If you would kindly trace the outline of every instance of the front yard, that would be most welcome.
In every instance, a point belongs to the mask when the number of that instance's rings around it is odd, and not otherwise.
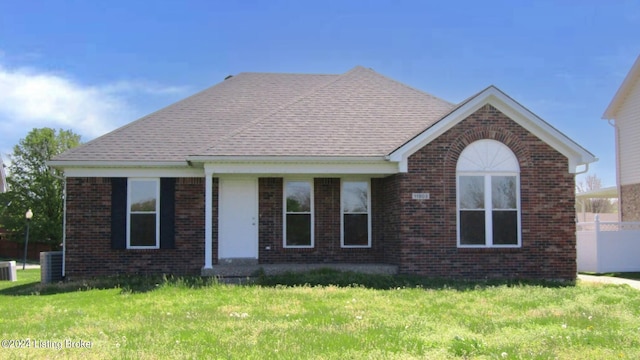
[[[607,358],[630,359],[640,358],[640,292],[627,286],[609,286],[586,284],[563,287],[532,285],[474,285],[457,283],[375,289],[370,287],[225,285],[196,279],[131,279],[112,281],[66,284],[62,287],[40,288],[38,270],[18,270],[18,283],[0,282],[0,337],[3,341],[0,358],[8,358],[159,359],[262,359],[266,358],[285,359],[443,359],[456,358],[501,359],[600,359]],[[389,279],[381,279],[376,287],[383,288]],[[345,279],[343,275],[329,273],[325,276]]]

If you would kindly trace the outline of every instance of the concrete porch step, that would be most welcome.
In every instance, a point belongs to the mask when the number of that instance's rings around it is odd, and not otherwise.
[[[328,263],[290,264],[286,263],[278,264],[257,264],[257,259],[255,264],[248,264],[230,263],[213,265],[211,269],[202,269],[201,274],[203,276],[234,277],[252,277],[262,271],[267,275],[273,275],[291,272],[304,272],[312,270],[328,268],[343,271],[350,271],[369,274],[385,274],[390,275],[397,274],[399,268],[395,265],[383,264],[359,264],[337,263]]]

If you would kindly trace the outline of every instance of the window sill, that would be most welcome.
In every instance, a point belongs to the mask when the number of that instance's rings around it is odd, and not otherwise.
[[[457,248],[460,249],[520,249],[523,247],[520,245],[504,245],[498,246],[492,245],[494,246],[476,245],[458,245]]]

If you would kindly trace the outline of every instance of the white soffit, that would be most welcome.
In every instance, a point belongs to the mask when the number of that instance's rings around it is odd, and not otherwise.
[[[49,165],[63,170],[66,177],[204,177],[205,175],[240,174],[269,175],[300,174],[327,176],[358,175],[383,176],[398,173],[398,164],[381,158],[358,159],[354,158],[340,159],[324,159],[282,158],[278,161],[276,157],[268,159],[262,158],[237,158],[227,157],[223,159],[213,159],[194,161],[192,166],[175,166],[143,164],[132,165],[102,164],[84,165],[76,164],[72,165],[55,163]]]
[[[316,159],[315,161],[307,160],[308,161],[298,160],[288,161],[284,159],[280,161],[273,160],[260,162],[253,160],[243,161],[239,159],[234,161],[230,159],[223,161],[209,161],[204,163],[205,173],[210,174],[304,174],[327,175],[385,175],[398,173],[398,163],[383,160],[371,161],[331,161]]]

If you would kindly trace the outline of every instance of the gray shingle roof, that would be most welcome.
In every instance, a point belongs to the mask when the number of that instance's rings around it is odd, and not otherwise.
[[[140,161],[155,162],[184,161],[189,156],[197,155],[208,156],[385,156],[454,109],[453,104],[412,88],[362,67],[356,67],[343,75],[242,73],[201,92],[142,118],[59,156],[53,161]]]

